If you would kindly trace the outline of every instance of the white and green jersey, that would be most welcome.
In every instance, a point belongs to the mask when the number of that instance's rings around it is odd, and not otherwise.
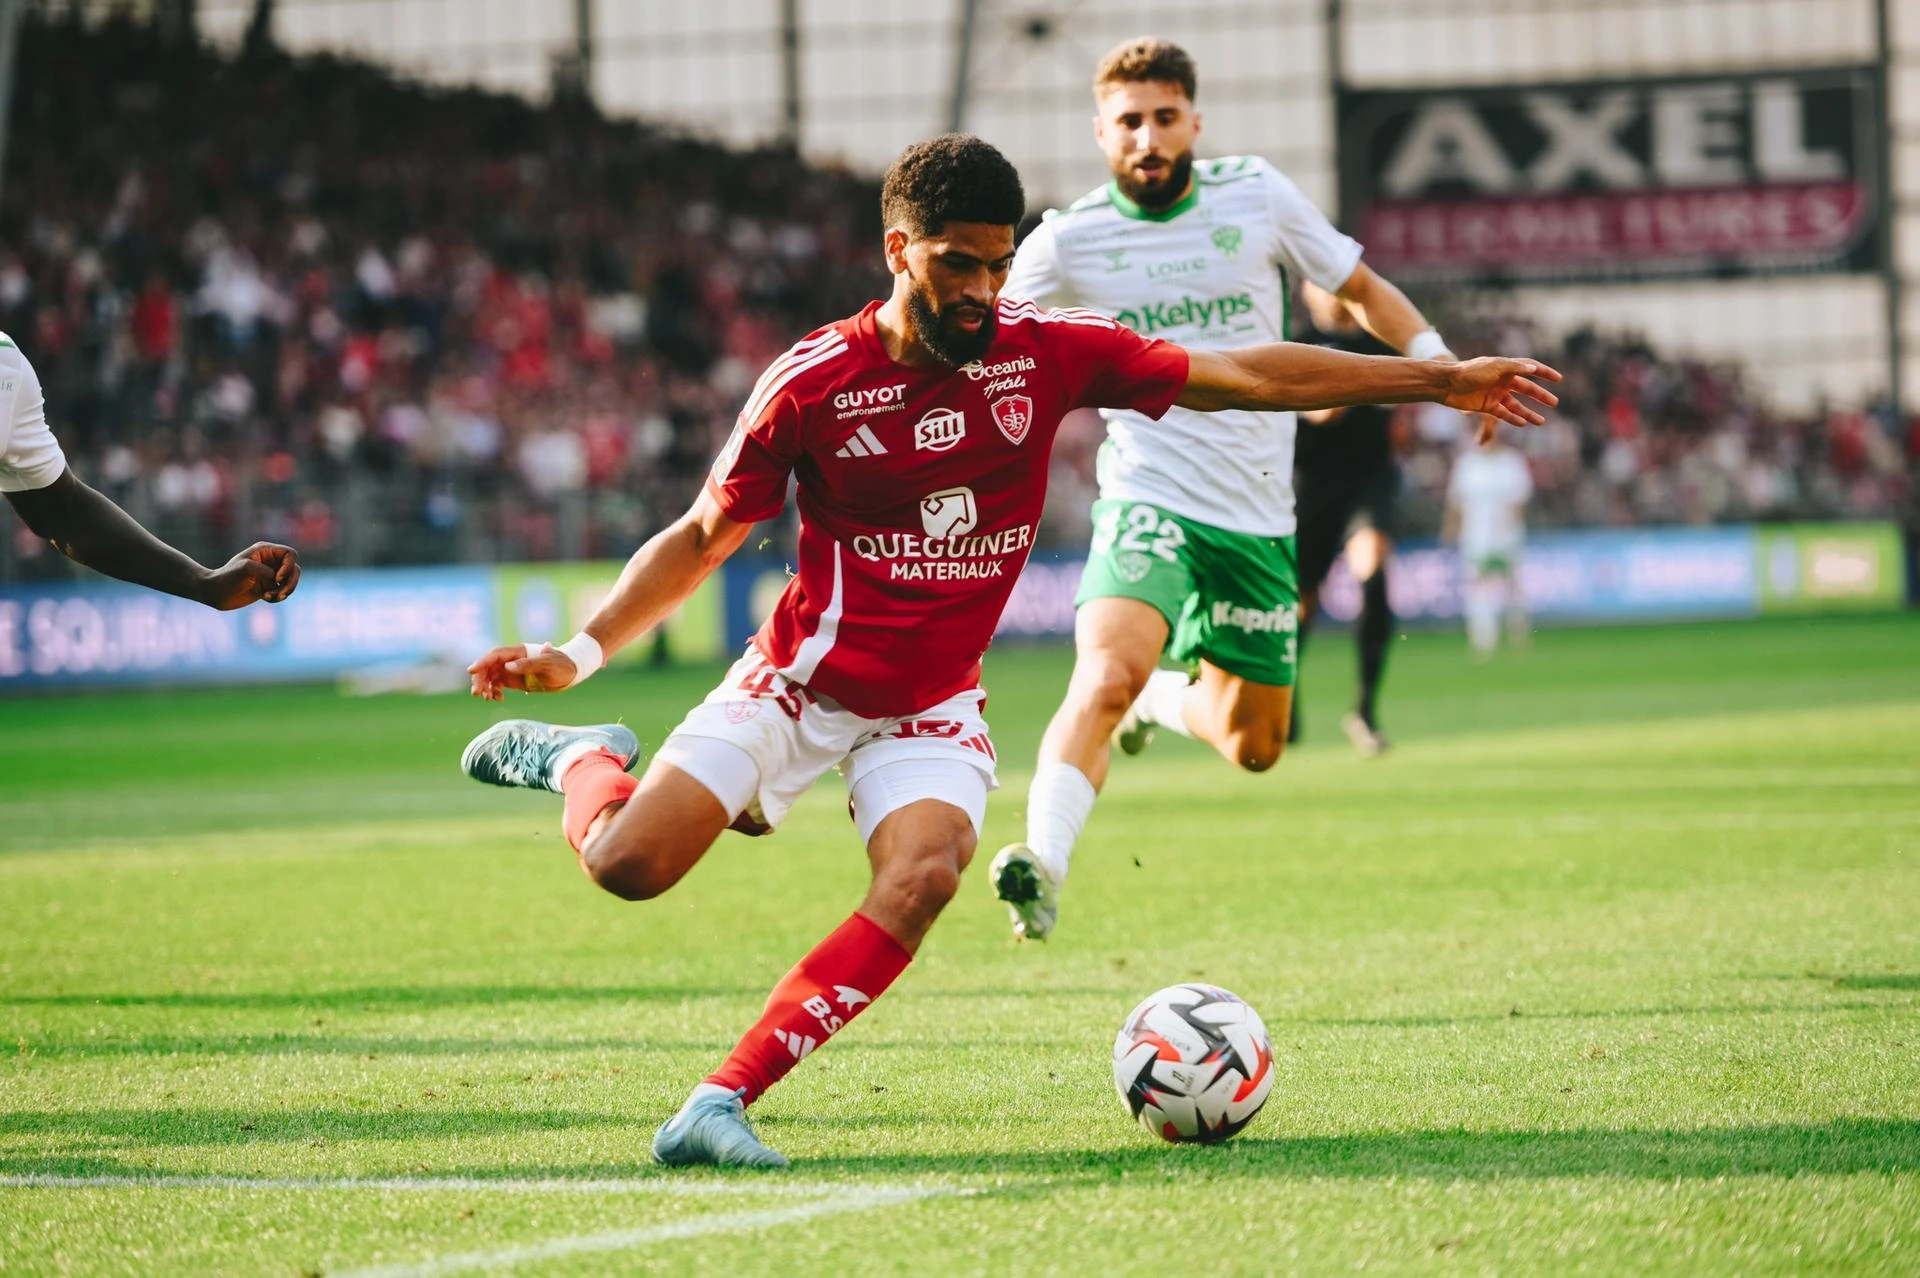
[[[1004,291],[1050,305],[1082,306],[1109,314],[1139,333],[1195,349],[1229,349],[1285,339],[1292,282],[1302,276],[1331,291],[1344,285],[1362,256],[1360,244],[1338,231],[1294,183],[1258,156],[1195,161],[1192,192],[1164,211],[1143,210],[1109,183],[1062,210],[1052,210],[1021,245]],[[1295,421],[1293,413],[1197,412],[1176,407],[1158,421],[1127,411],[1104,411],[1109,436],[1099,455],[1098,476],[1102,498],[1153,503],[1191,520],[1242,533],[1284,537],[1295,530],[1292,480]]]

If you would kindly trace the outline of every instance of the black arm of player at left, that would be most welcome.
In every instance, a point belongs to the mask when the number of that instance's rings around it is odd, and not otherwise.
[[[1466,412],[1486,413],[1517,426],[1539,425],[1545,420],[1527,401],[1553,406],[1558,398],[1531,378],[1560,382],[1560,373],[1539,361],[1495,357],[1453,362],[1359,355],[1295,343],[1276,343],[1221,352],[1189,350],[1189,378],[1177,404],[1198,411],[1228,410],[1283,411],[1408,402],[1439,402]]]
[[[153,535],[110,499],[84,483],[68,468],[49,486],[5,495],[29,529],[73,560],[106,575],[223,610],[233,610],[263,599],[278,603],[292,594],[301,575],[295,550],[272,543],[257,543],[218,568],[210,570]]]

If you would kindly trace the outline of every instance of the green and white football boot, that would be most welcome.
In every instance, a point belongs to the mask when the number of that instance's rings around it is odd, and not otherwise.
[[[1139,702],[1137,699],[1129,708],[1111,734],[1111,743],[1127,756],[1138,756],[1151,744],[1155,734],[1155,724],[1141,716]]]
[[[997,897],[1007,905],[1016,939],[1045,941],[1055,928],[1058,916],[1060,883],[1025,843],[1015,843],[1002,848],[991,863],[989,871]]]

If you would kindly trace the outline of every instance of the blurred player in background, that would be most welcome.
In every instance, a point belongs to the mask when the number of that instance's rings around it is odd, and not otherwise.
[[[31,364],[9,337],[0,333],[0,490],[28,528],[73,560],[106,575],[223,610],[234,610],[262,600],[279,603],[293,593],[301,574],[294,549],[273,543],[258,542],[216,569],[209,569],[153,536],[119,506],[75,476],[46,421],[41,384]]]
[[[952,134],[909,148],[883,182],[884,255],[895,282],[890,298],[807,336],[763,374],[691,512],[640,548],[584,631],[564,644],[498,647],[470,667],[475,696],[569,688],[663,619],[746,539],[752,523],[777,515],[797,478],[798,571],[746,655],[663,743],[640,781],[627,775],[639,743],[624,727],[570,728],[510,719],[471,741],[461,764],[478,781],[562,792],[565,831],[588,875],[617,896],[645,900],[667,891],[696,865],[726,828],[767,834],[820,775],[838,767],[873,874],[860,907],[778,983],[759,1020],[654,1138],[654,1156],[666,1163],[785,1165],[747,1126],[744,1108],[883,993],[903,971],[956,889],[976,844],[996,766],[979,685],[980,662],[1026,558],[1043,508],[1050,450],[1062,415],[1075,407],[1123,407],[1155,420],[1177,403],[1196,410],[1273,409],[1378,400],[1442,399],[1527,423],[1540,419],[1515,396],[1553,400],[1525,374],[1558,375],[1531,362],[1369,360],[1298,345],[1193,353],[1086,311],[1043,310],[1028,300],[1001,296],[1025,199],[1015,170],[979,139]]]
[[[1525,538],[1525,510],[1534,488],[1524,455],[1509,445],[1495,422],[1482,424],[1479,444],[1466,443],[1450,474],[1442,538],[1457,542],[1463,575],[1463,605],[1470,644],[1477,657],[1488,659],[1497,647],[1503,617],[1510,642],[1521,648],[1528,642],[1528,620],[1519,573]]]
[[[990,871],[1019,937],[1043,939],[1056,924],[1058,891],[1108,770],[1110,738],[1130,755],[1144,749],[1157,726],[1205,741],[1238,767],[1263,772],[1279,759],[1288,732],[1296,667],[1299,585],[1296,565],[1292,414],[1235,413],[1222,417],[1175,410],[1159,426],[1123,409],[1107,413],[1090,556],[1076,601],[1076,664],[1067,694],[1045,734],[1029,796],[1026,841],[1000,850]],[[1140,37],[1110,51],[1094,73],[1095,137],[1112,170],[1112,182],[1045,218],[1021,246],[1007,290],[1049,305],[1080,305],[1114,316],[1132,329],[1204,350],[1286,339],[1291,286],[1304,278],[1340,296],[1360,326],[1393,349],[1424,359],[1452,359],[1444,343],[1402,292],[1362,262],[1362,245],[1336,230],[1291,181],[1258,156],[1196,160],[1192,150],[1201,130],[1194,63],[1183,50],[1163,40]],[[1198,672],[1156,670],[1163,653]]]
[[[1314,410],[1297,415],[1305,425],[1296,436],[1295,485],[1298,496],[1298,555],[1302,604],[1300,640],[1303,647],[1318,608],[1318,592],[1343,548],[1348,568],[1360,588],[1361,607],[1354,627],[1359,668],[1356,704],[1343,720],[1343,730],[1363,757],[1377,757],[1389,744],[1377,721],[1377,697],[1384,673],[1393,621],[1388,596],[1388,562],[1396,529],[1395,508],[1400,479],[1393,454],[1391,409],[1371,404],[1347,409]],[[1362,327],[1344,300],[1307,280],[1301,294],[1320,345],[1361,354],[1394,353]],[[1288,741],[1297,740],[1300,727],[1296,703]]]

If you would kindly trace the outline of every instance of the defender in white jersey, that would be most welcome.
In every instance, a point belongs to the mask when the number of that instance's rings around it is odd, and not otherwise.
[[[280,603],[296,589],[300,571],[296,552],[290,547],[264,542],[254,544],[219,568],[208,569],[153,536],[115,503],[77,478],[47,424],[41,383],[30,362],[7,335],[0,332],[0,492],[29,529],[75,561],[107,575],[224,610],[238,609],[260,600]]]
[[[1520,564],[1525,542],[1525,510],[1534,490],[1525,456],[1505,442],[1492,427],[1483,427],[1481,445],[1467,444],[1450,473],[1442,535],[1457,542],[1463,577],[1463,607],[1470,644],[1478,658],[1490,658],[1497,645],[1503,615],[1511,644],[1524,648],[1528,639],[1528,619],[1520,581]]]
[[[1089,561],[1076,602],[1076,663],[1070,687],[1044,738],[1029,798],[1027,840],[1001,850],[991,872],[1019,937],[1044,939],[1056,921],[1058,890],[1108,767],[1110,739],[1136,754],[1159,726],[1205,741],[1240,768],[1261,772],[1278,761],[1287,736],[1297,655],[1293,413],[1200,413],[1176,407],[1156,423],[1129,411],[1107,411]],[[1337,295],[1366,329],[1394,349],[1422,358],[1453,358],[1405,294],[1364,265],[1360,244],[1337,230],[1288,178],[1257,156],[1193,159],[1202,119],[1194,108],[1195,70],[1188,54],[1166,41],[1141,37],[1112,50],[1095,73],[1095,133],[1114,180],[1063,210],[1051,211],[1020,247],[1006,289],[1048,305],[1074,305],[1105,312],[1140,333],[1200,350],[1287,339],[1292,289],[1305,279]],[[1154,672],[1163,653],[1185,669]]]

